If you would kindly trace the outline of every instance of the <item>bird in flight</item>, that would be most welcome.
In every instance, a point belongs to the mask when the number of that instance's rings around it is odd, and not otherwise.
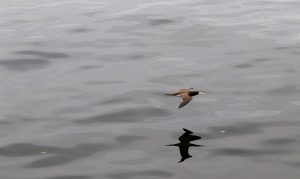
[[[199,145],[191,143],[189,142],[201,139],[201,137],[199,136],[193,135],[192,136],[193,132],[187,129],[183,128],[183,130],[186,132],[177,139],[181,142],[176,144],[170,144],[165,146],[175,146],[179,147],[180,154],[181,156],[181,160],[177,163],[180,163],[187,159],[192,157],[189,153],[189,148],[192,147],[204,147],[201,145]]]
[[[178,92],[166,94],[164,95],[175,96],[182,98],[183,101],[182,101],[178,107],[179,108],[181,108],[188,104],[192,99],[193,96],[205,94],[204,92],[197,91],[193,91],[191,90],[195,88],[188,88],[186,89],[180,89]]]

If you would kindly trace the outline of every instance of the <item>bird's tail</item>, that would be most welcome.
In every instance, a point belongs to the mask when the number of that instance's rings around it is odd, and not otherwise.
[[[177,96],[179,94],[177,93],[168,93],[170,94],[166,94],[164,95],[171,96]]]

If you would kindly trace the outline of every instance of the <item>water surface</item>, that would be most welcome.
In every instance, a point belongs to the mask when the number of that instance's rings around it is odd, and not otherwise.
[[[0,179],[92,179],[105,178],[109,179],[168,178],[177,179],[188,178],[223,179],[284,178],[299,179],[300,155],[300,123],[299,119],[300,95],[299,69],[300,39],[299,31],[300,25],[299,2],[295,0],[173,0],[166,1],[150,0],[66,0],[62,1],[44,0],[2,0],[0,4],[0,82]],[[205,147],[189,148],[193,157],[178,164],[178,148],[164,146],[175,141],[182,134],[181,128],[188,128],[202,137],[201,142]],[[181,109],[177,109],[180,99],[161,95],[167,92],[172,92],[183,87],[192,87],[205,91],[206,95],[196,96],[191,103]]]

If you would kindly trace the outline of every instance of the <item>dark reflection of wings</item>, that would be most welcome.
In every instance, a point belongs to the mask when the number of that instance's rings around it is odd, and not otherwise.
[[[179,147],[180,154],[181,156],[181,160],[177,163],[180,163],[187,159],[192,157],[189,153],[189,148],[192,147],[204,147],[201,145],[199,145],[191,143],[189,142],[201,139],[201,137],[200,136],[192,135],[190,135],[194,133],[193,132],[187,129],[183,128],[183,130],[186,132],[177,139],[181,142],[176,144],[170,144],[166,146],[175,146]]]
[[[184,128],[182,129],[186,132],[177,139],[181,142],[189,142],[201,139],[201,138],[200,136],[192,135],[190,135],[194,133],[193,132],[188,130]]]
[[[204,147],[203,145],[199,145],[190,143],[181,143],[181,145],[179,145],[180,154],[182,158],[181,159],[178,163],[180,163],[184,161],[184,160],[189,158],[192,157],[189,153],[189,147]]]
[[[189,148],[189,145],[182,145],[184,146],[179,146],[180,153],[181,157],[181,160],[177,163],[180,163],[184,161],[184,160],[189,158],[193,156],[190,156],[188,152]]]
[[[185,131],[185,134],[193,134],[193,132],[185,128],[182,129]]]
[[[200,136],[192,135],[183,135],[178,138],[180,142],[188,142],[186,143],[193,141],[201,139],[201,137]]]

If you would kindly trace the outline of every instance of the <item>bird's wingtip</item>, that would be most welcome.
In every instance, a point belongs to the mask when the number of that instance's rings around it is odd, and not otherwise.
[[[185,159],[181,159],[181,160],[176,163],[182,163],[184,160]]]
[[[189,134],[193,134],[193,132],[185,128],[183,128],[184,131]]]

